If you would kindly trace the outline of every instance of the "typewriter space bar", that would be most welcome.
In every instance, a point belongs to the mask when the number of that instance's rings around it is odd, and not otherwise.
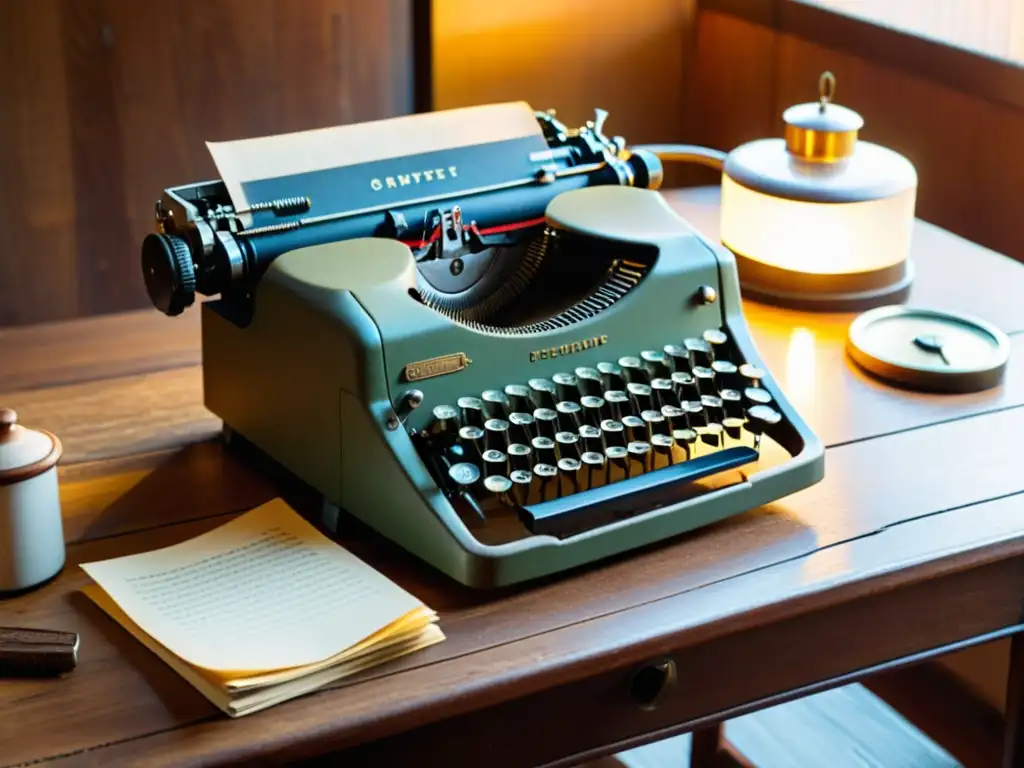
[[[678,498],[683,487],[699,479],[757,461],[759,456],[758,452],[748,447],[733,447],[645,474],[564,497],[522,507],[520,516],[525,526],[534,534],[564,536],[671,503]]]

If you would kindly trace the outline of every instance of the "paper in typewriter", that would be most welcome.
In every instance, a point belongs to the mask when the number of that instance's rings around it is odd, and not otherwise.
[[[135,628],[167,653],[195,668],[242,687],[287,682],[290,669],[305,674],[382,651],[395,638],[399,645],[418,639],[437,616],[416,598],[316,530],[282,501],[277,499],[193,540],[155,551],[81,565],[103,593],[85,591],[130,631]]]
[[[273,136],[206,144],[237,211],[256,203],[292,197],[308,197],[312,206],[303,218],[378,206],[396,206],[431,197],[482,189],[532,177],[549,148],[532,109],[524,102],[514,102],[426,113]],[[264,213],[257,224],[285,221]]]

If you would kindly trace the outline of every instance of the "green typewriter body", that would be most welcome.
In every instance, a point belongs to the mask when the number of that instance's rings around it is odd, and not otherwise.
[[[227,426],[345,511],[461,583],[482,588],[518,583],[570,569],[690,531],[778,499],[819,481],[824,471],[823,447],[790,405],[758,354],[744,323],[735,264],[729,251],[697,234],[654,190],[614,185],[569,190],[552,199],[525,255],[494,291],[502,300],[479,300],[467,308],[425,293],[413,249],[396,238],[360,237],[294,249],[277,257],[261,276],[246,323],[233,318],[231,300],[208,300],[201,308],[205,403]]]

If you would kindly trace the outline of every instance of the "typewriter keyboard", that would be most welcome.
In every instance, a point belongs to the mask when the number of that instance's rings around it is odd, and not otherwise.
[[[456,402],[434,406],[432,423],[420,434],[421,451],[448,497],[467,506],[480,521],[511,509],[530,533],[564,536],[675,500],[694,481],[756,461],[762,436],[782,420],[769,391],[760,385],[766,373],[740,359],[726,332],[713,328],[699,337],[588,367],[579,367],[459,398]]]

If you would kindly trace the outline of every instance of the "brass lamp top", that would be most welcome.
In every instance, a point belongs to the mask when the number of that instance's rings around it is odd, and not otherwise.
[[[786,146],[789,153],[808,161],[830,163],[848,157],[853,153],[859,130],[864,124],[862,117],[854,111],[831,102],[835,95],[836,80],[832,72],[824,72],[819,79],[819,102],[792,106],[784,112]]]

